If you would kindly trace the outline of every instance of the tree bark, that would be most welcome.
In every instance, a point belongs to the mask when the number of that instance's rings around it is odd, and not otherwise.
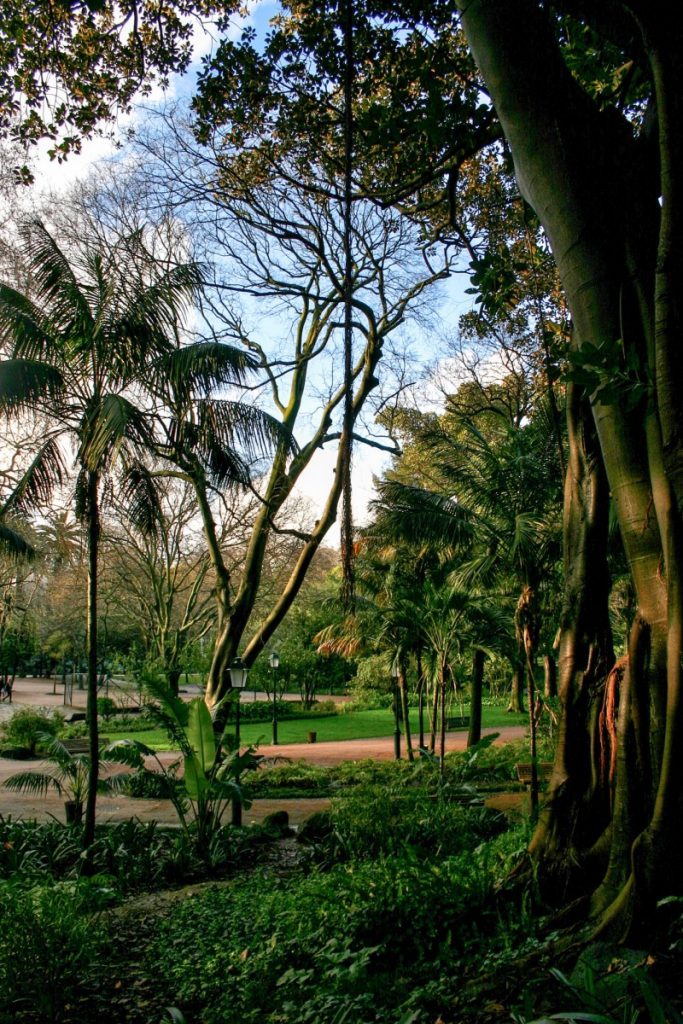
[[[591,852],[609,824],[612,798],[613,773],[600,767],[613,762],[615,733],[613,690],[605,685],[614,661],[608,609],[610,581],[607,563],[609,491],[589,405],[578,386],[570,384],[567,399],[568,466],[565,481],[564,512],[564,591],[560,622],[559,669],[559,696],[562,710],[554,768],[546,803],[530,847],[551,885],[570,895],[574,885],[584,883]]]
[[[510,698],[507,709],[507,713],[524,713],[523,693],[525,670],[525,662],[523,658],[518,655],[514,668],[511,685]]]

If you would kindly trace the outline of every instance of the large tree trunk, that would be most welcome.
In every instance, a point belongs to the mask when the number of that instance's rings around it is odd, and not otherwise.
[[[564,506],[564,593],[560,624],[559,693],[562,710],[555,762],[549,794],[531,845],[531,852],[541,861],[543,874],[555,888],[569,895],[576,886],[585,884],[590,864],[599,853],[598,841],[609,827],[613,778],[615,695],[616,675],[605,685],[614,661],[608,612],[610,582],[607,563],[609,492],[590,409],[579,387],[570,384],[567,398],[568,454]],[[591,873],[596,882],[605,862],[603,856]]]
[[[620,707],[616,790],[610,837],[608,874],[594,901],[594,912],[601,913],[601,927],[622,933],[671,888],[681,888],[680,873],[670,870],[680,845],[676,837],[681,802],[680,779],[683,754],[683,709],[681,705],[681,652],[683,645],[681,603],[681,484],[683,480],[683,438],[680,409],[681,379],[680,339],[681,233],[677,188],[681,172],[681,101],[679,55],[683,37],[683,15],[679,9],[623,7],[625,17],[637,11],[646,23],[642,34],[655,74],[659,123],[660,169],[649,158],[646,146],[616,111],[601,112],[570,74],[551,32],[548,13],[530,0],[473,0],[463,5],[463,25],[474,56],[487,85],[512,152],[520,190],[539,217],[552,246],[572,316],[576,345],[593,359],[611,389],[602,401],[592,396],[593,414],[638,604]]]

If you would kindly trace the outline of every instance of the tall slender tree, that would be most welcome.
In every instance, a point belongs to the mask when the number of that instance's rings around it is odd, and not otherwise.
[[[26,513],[44,506],[56,488],[66,484],[71,458],[76,465],[75,509],[86,525],[88,558],[87,663],[87,712],[90,742],[89,785],[83,842],[86,850],[94,836],[99,753],[97,718],[97,633],[98,563],[103,485],[112,472],[118,472],[131,515],[145,529],[153,528],[155,501],[143,460],[153,441],[152,409],[144,400],[147,376],[158,372],[163,359],[174,351],[176,332],[188,305],[201,283],[200,267],[190,263],[158,271],[145,250],[142,230],[121,240],[108,251],[86,251],[83,255],[65,253],[42,222],[33,221],[22,228],[23,252],[31,286],[25,294],[5,283],[0,284],[0,341],[5,357],[0,364],[0,412],[8,417],[45,416],[46,430],[34,455],[4,504],[2,512]]]

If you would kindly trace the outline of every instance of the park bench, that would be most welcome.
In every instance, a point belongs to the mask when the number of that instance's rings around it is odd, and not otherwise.
[[[532,767],[531,763],[517,763],[515,768],[519,782],[529,787],[532,781]],[[539,784],[548,782],[552,774],[553,766],[553,762],[539,762],[537,766],[537,776]]]
[[[445,723],[447,731],[469,728],[470,720],[470,716],[448,716]]]
[[[90,749],[89,740],[87,737],[80,737],[78,738],[66,739],[61,741],[63,745],[70,754],[88,754]],[[109,742],[108,737],[99,737],[100,746],[106,746]]]

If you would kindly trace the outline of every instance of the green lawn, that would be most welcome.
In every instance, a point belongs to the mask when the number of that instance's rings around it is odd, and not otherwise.
[[[280,743],[306,743],[309,731],[315,731],[319,742],[380,737],[393,735],[394,723],[391,710],[382,710],[362,711],[325,717],[296,720],[285,719],[278,723],[278,736]],[[511,725],[526,724],[526,715],[507,714],[503,706],[483,708],[483,727],[494,728]],[[156,729],[145,732],[132,732],[111,735],[110,739],[134,738],[158,751],[173,749],[163,730]],[[271,726],[269,722],[254,723],[242,723],[241,728],[241,740],[243,744],[271,744]],[[411,728],[416,738],[418,728],[417,712],[414,708],[411,712]],[[102,731],[106,735],[106,725]]]

